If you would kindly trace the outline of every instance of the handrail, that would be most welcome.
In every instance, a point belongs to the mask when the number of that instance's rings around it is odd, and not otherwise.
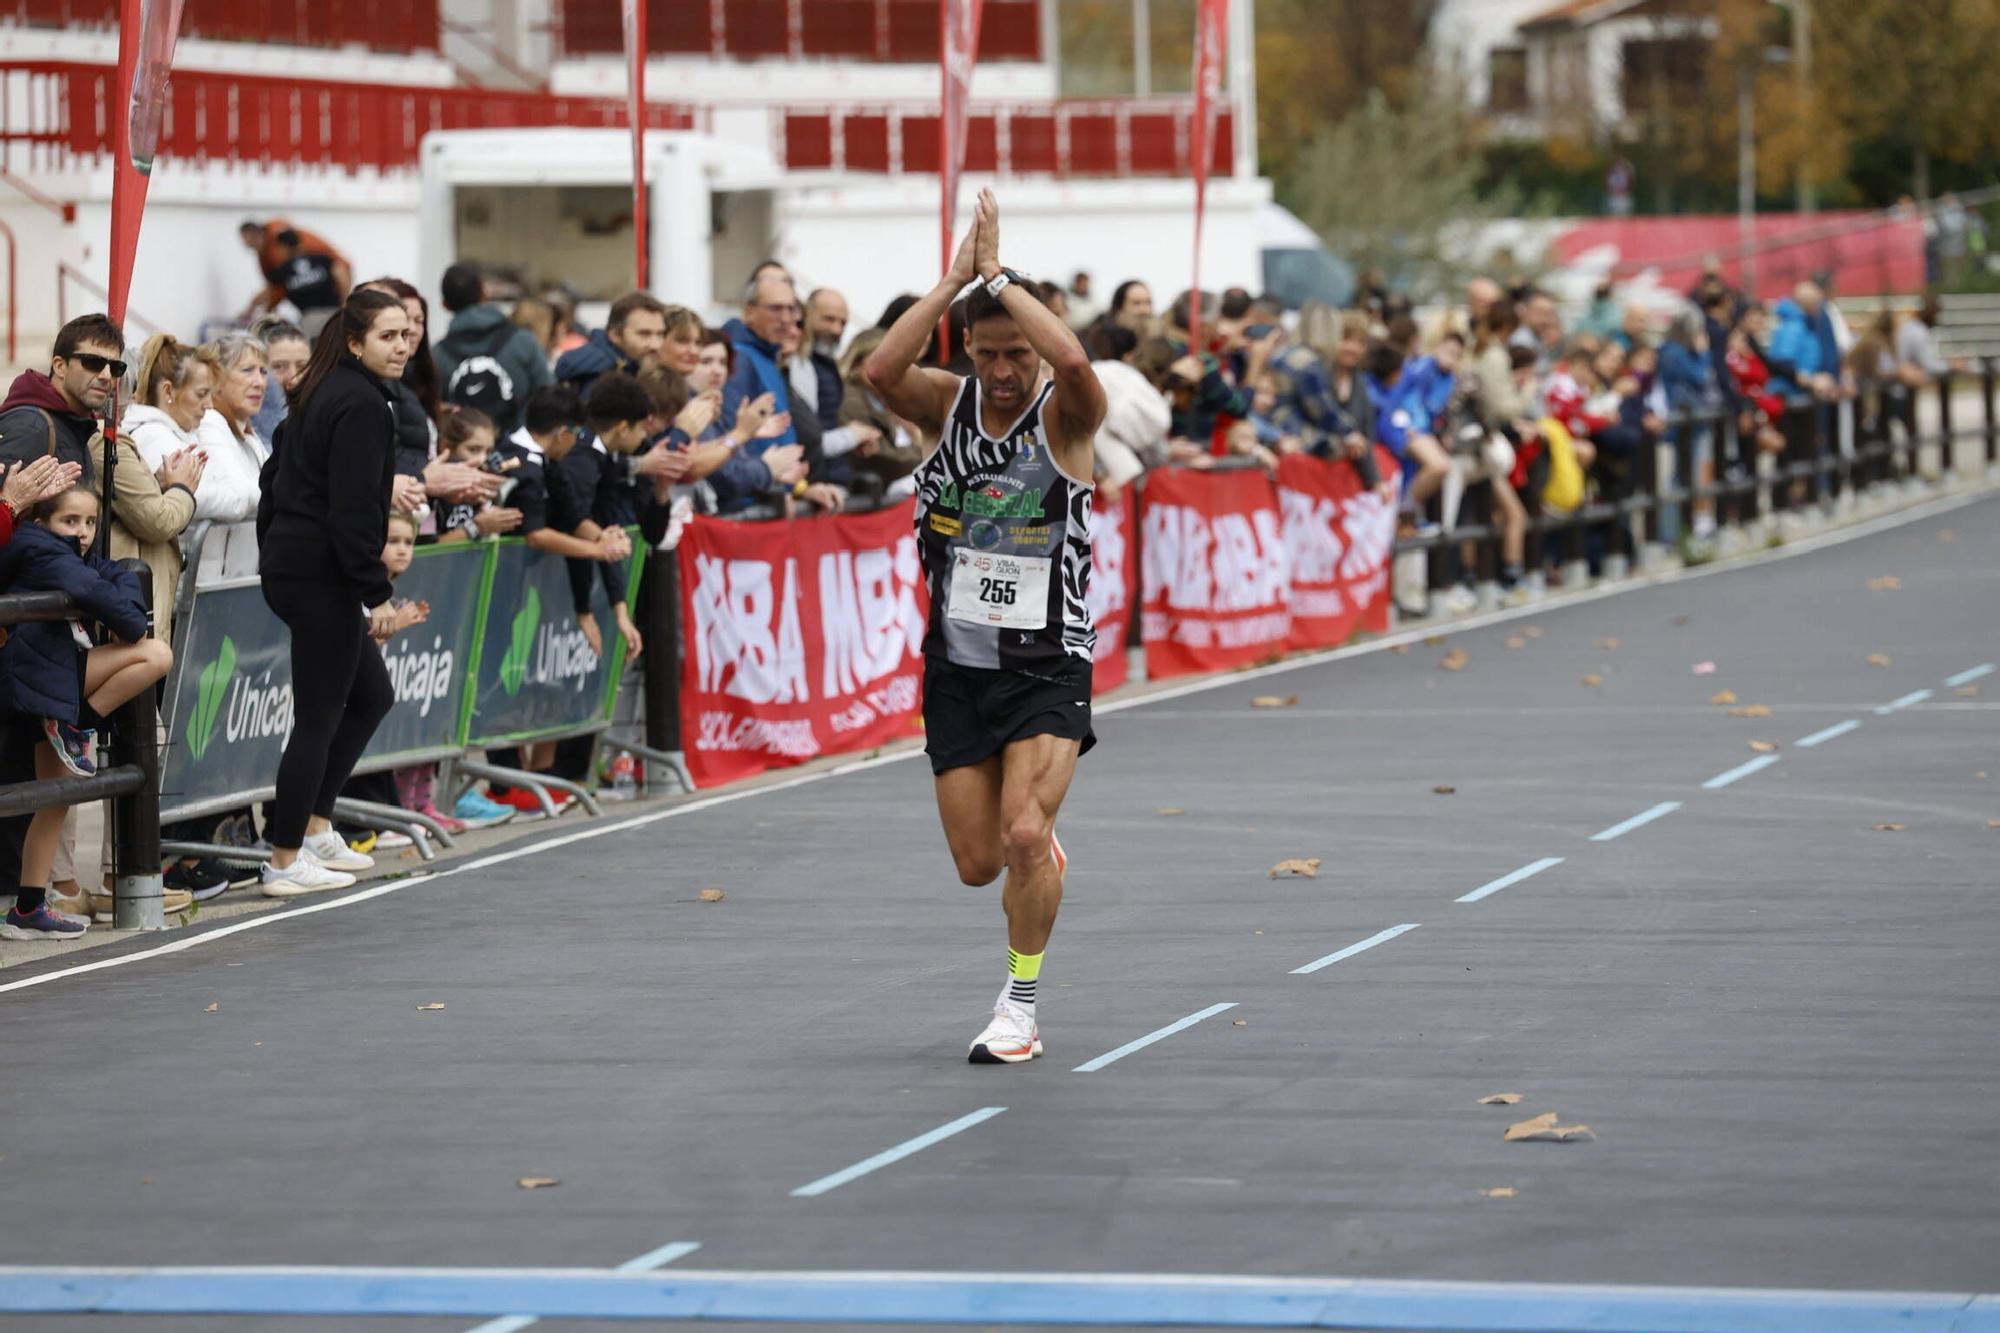
[[[65,261],[57,261],[57,317],[59,325],[67,323],[67,281],[72,280],[102,300],[109,302],[108,291],[88,275]],[[127,320],[138,325],[149,334],[164,332],[161,326],[146,318],[128,305],[125,313]]]
[[[10,186],[34,203],[54,213],[67,225],[76,221],[77,204],[73,201],[57,200],[5,167],[0,165],[0,183]]]

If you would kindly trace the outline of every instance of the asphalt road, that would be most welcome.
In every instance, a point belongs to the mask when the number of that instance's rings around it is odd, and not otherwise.
[[[1967,675],[2000,658],[2000,502],[1988,501],[1824,550],[1598,600],[1106,713],[1059,827],[1071,856],[1067,902],[1043,975],[1044,1060],[1017,1068],[964,1063],[1005,969],[997,893],[955,883],[920,760],[888,763],[601,833],[566,826],[567,844],[87,975],[0,993],[11,1039],[0,1075],[0,1206],[8,1265],[607,1269],[681,1241],[701,1248],[666,1269],[1180,1274],[1915,1292],[2000,1291],[2000,826],[2000,674]],[[1504,1142],[1506,1126],[1547,1110],[1595,1132],[1588,1142]],[[156,1328],[327,1328],[326,1320],[162,1318]],[[1077,1067],[1221,1004],[1194,1023],[1085,1073]],[[473,1328],[463,1319],[365,1321],[371,1330]],[[861,1175],[847,1169],[944,1128],[953,1131]],[[112,1320],[21,1316],[9,1326],[113,1327]],[[1320,858],[1316,878],[1271,878],[1284,858]]]

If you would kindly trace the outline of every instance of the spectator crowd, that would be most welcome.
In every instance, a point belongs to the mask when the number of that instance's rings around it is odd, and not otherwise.
[[[368,530],[387,579],[407,568],[416,545],[515,538],[568,561],[578,627],[598,654],[615,634],[633,659],[647,652],[619,579],[634,529],[653,547],[671,546],[691,514],[780,519],[883,505],[910,495],[923,441],[866,383],[860,367],[913,297],[899,298],[863,329],[836,288],[805,289],[774,261],[748,275],[737,315],[714,328],[697,312],[636,290],[611,303],[602,328],[584,328],[567,293],[523,293],[467,262],[441,275],[442,319],[410,282],[389,277],[354,285],[348,263],[330,243],[278,219],[241,229],[266,281],[243,330],[196,345],[159,333],[128,355],[125,333],[103,315],[74,319],[58,333],[46,367],[21,372],[0,404],[0,591],[64,590],[89,622],[17,625],[0,648],[0,707],[10,714],[3,781],[91,774],[95,732],[115,708],[165,676],[177,598],[190,586],[270,572],[272,484],[295,434],[291,410],[320,383],[315,346],[338,358],[357,304],[396,311],[388,351],[354,351],[381,381],[394,434],[387,509]],[[1524,281],[1472,280],[1455,307],[1423,310],[1366,274],[1352,307],[1297,310],[1241,289],[1158,301],[1145,282],[1123,281],[1100,304],[1087,273],[1037,290],[1083,337],[1109,401],[1096,449],[1099,493],[1112,498],[1156,468],[1268,467],[1294,452],[1331,460],[1398,507],[1402,534],[1445,552],[1442,607],[1470,611],[1475,560],[1454,539],[1471,502],[1494,539],[1491,572],[1509,603],[1532,601],[1562,572],[1538,522],[1634,494],[1654,445],[1678,438],[1693,482],[1755,475],[1759,454],[1810,461],[1831,446],[1833,410],[1855,403],[1872,429],[1913,433],[1916,391],[1954,368],[1939,351],[1936,304],[1852,329],[1816,283],[1768,307],[1709,272],[1673,309],[1622,303],[1609,287],[1571,324],[1552,294]],[[57,808],[8,824],[0,865],[18,891],[0,938],[71,938],[110,914],[110,898],[78,887],[73,815]],[[496,780],[448,798],[427,766],[347,780],[346,793],[420,812],[452,830],[542,816],[540,792]],[[335,886],[400,836],[326,825],[318,812],[304,835],[309,870],[259,877],[271,897]],[[220,861],[187,856],[163,867],[169,913],[227,891],[238,874]],[[589,738],[488,756],[502,769],[589,781]],[[166,831],[179,842],[258,844],[254,811]],[[367,622],[378,642],[422,622],[429,608],[385,595]],[[961,303],[934,338],[925,360],[968,374]],[[1695,502],[1689,541],[1716,540],[1718,498]],[[1630,531],[1610,524],[1590,538],[1591,561],[1615,557]],[[150,593],[112,561],[131,555],[152,569]],[[599,626],[591,608],[600,582],[612,621]]]

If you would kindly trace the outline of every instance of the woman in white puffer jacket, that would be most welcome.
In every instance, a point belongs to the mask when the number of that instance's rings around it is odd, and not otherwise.
[[[221,367],[211,409],[202,417],[197,433],[209,459],[197,497],[197,519],[215,523],[203,544],[197,584],[257,574],[258,552],[254,523],[259,500],[261,468],[269,455],[268,445],[257,436],[251,422],[261,407],[267,386],[268,352],[261,339],[235,332],[203,345],[202,351]]]

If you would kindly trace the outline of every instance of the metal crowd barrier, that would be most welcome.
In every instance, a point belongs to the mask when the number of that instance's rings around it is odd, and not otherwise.
[[[1767,454],[1739,430],[1736,413],[1726,406],[1710,413],[1672,415],[1661,438],[1639,447],[1631,461],[1631,490],[1623,495],[1587,494],[1586,502],[1570,513],[1543,513],[1528,495],[1527,569],[1541,568],[1553,552],[1568,578],[1586,577],[1592,553],[1609,577],[1646,566],[1660,548],[1690,530],[1695,506],[1714,506],[1719,529],[1800,514],[1882,483],[1920,479],[1920,452],[1937,449],[1939,479],[1949,486],[1960,473],[1960,444],[1979,443],[1988,470],[2000,465],[2000,415],[1996,415],[1996,378],[2000,378],[2000,360],[1984,358],[1975,371],[1939,377],[1921,388],[1871,381],[1853,398],[1831,403],[1800,395],[1789,400],[1779,428],[1786,442],[1781,454]],[[1501,531],[1490,519],[1490,487],[1481,481],[1466,486],[1459,522],[1434,534],[1398,539],[1394,555],[1424,554],[1428,588],[1446,587],[1462,572],[1464,548],[1473,549],[1476,583],[1491,585],[1499,568]],[[1978,424],[1958,425],[1954,395],[1976,386],[1982,411]],[[1918,430],[1917,415],[1925,393],[1934,395],[1938,424],[1934,433]],[[1703,458],[1710,461],[1715,479],[1703,482],[1696,473]]]
[[[159,818],[160,755],[157,741],[158,715],[154,690],[146,689],[118,710],[110,721],[109,764],[90,777],[23,781],[0,786],[0,817],[13,823],[4,836],[14,840],[25,819],[41,809],[110,800],[112,804],[114,929],[147,930],[164,928]],[[0,628],[28,622],[73,619],[77,610],[66,595],[57,593],[0,594]],[[125,560],[119,563],[136,576],[151,615],[151,574],[144,562]]]

